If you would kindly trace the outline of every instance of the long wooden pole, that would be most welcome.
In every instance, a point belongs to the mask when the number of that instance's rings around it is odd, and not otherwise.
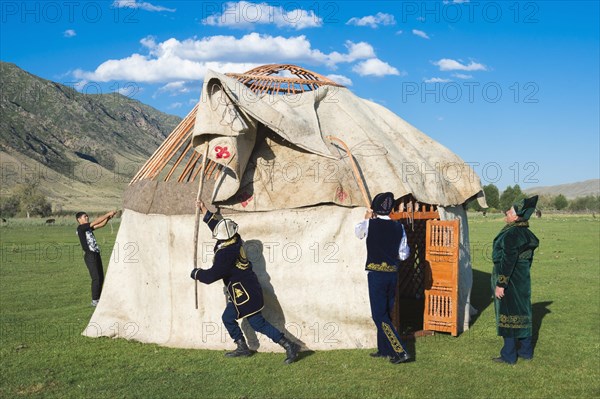
[[[195,227],[194,230],[194,268],[197,268],[198,250],[198,237],[199,223],[200,209],[198,205],[198,201],[200,201],[203,187],[204,177],[204,172],[207,160],[209,143],[207,140],[206,147],[202,162],[202,166],[200,178],[199,187],[196,199]],[[195,309],[198,309],[198,280],[195,280]]]
[[[364,183],[357,166],[355,161],[347,145],[340,139],[336,137],[332,136],[325,137],[331,141],[335,141],[340,144],[347,154],[351,162],[352,167],[355,178],[360,189],[363,197],[363,199],[367,208],[370,208],[371,204]]]

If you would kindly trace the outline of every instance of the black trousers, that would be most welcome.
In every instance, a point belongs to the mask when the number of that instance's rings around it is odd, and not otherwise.
[[[260,312],[259,312],[247,317],[247,319],[252,329],[265,335],[277,344],[284,336],[284,334],[266,320]],[[222,316],[222,320],[229,334],[234,341],[244,338],[243,333],[236,319],[237,315],[237,312],[233,303],[232,302],[228,302],[225,310]]]
[[[92,300],[99,300],[104,280],[104,274],[102,262],[101,258],[100,253],[92,252],[85,252],[84,256],[84,260],[89,272],[91,279],[91,286]]]
[[[370,271],[368,274],[368,284],[372,318],[377,328],[377,348],[379,353],[383,355],[393,357],[401,355],[405,352],[405,346],[391,320],[391,312],[395,302],[395,293],[398,276],[396,272],[386,272]]]

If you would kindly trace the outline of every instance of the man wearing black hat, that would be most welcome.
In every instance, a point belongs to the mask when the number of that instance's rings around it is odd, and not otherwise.
[[[206,208],[203,203],[199,201],[198,205],[204,215],[203,220],[212,232],[213,238],[217,239],[214,249],[213,266],[209,269],[194,268],[191,273],[191,278],[209,284],[221,279],[227,288],[228,300],[222,319],[227,330],[237,347],[234,351],[226,353],[226,357],[245,357],[253,355],[236,320],[246,318],[253,329],[265,335],[285,349],[286,353],[285,363],[290,364],[297,359],[300,346],[290,340],[280,331],[266,320],[261,313],[264,306],[262,288],[255,273],[252,269],[252,264],[247,258],[243,245],[243,240],[237,232],[238,228],[237,224],[230,219],[220,219]]]
[[[531,360],[533,356],[532,327],[531,286],[530,272],[534,251],[539,245],[539,240],[529,229],[528,220],[535,210],[538,196],[522,199],[505,212],[506,225],[494,239],[492,257],[494,265],[491,279],[492,289],[494,293],[494,302],[498,335],[503,337],[504,345],[500,353],[500,357],[492,358],[495,362],[511,364],[516,363],[518,357],[524,360]]]
[[[374,357],[389,357],[391,363],[396,364],[408,361],[410,357],[406,351],[398,333],[391,321],[391,311],[395,301],[395,296],[400,260],[405,260],[409,254],[409,250],[403,225],[398,221],[391,220],[389,216],[394,204],[394,197],[391,192],[377,194],[372,202],[371,208],[366,211],[364,220],[356,225],[355,234],[360,239],[366,238],[367,252],[366,269],[368,273],[368,279],[369,295],[372,317],[377,329],[377,352],[370,354]]]

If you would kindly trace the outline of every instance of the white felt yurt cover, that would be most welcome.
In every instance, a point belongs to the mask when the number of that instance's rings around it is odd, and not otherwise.
[[[482,194],[479,178],[460,158],[385,108],[357,97],[345,88],[329,86],[295,96],[257,95],[235,80],[210,71],[206,76],[194,129],[194,145],[202,154],[208,144],[209,160],[227,167],[211,191],[204,198],[232,212],[265,295],[265,317],[307,348],[317,350],[376,346],[376,334],[370,316],[364,261],[366,257],[365,243],[354,237],[354,225],[362,219],[365,210],[356,174],[352,170],[349,155],[328,136],[333,136],[347,143],[371,198],[381,191],[391,191],[398,197],[410,193],[421,202],[448,207],[441,217],[458,217],[465,226],[466,220],[462,203]],[[114,336],[177,347],[217,349],[232,348],[232,343],[221,321],[225,300],[222,284],[199,285],[199,309],[194,308],[194,282],[189,276],[193,263],[194,214],[148,214],[126,208],[111,257],[101,300],[84,332],[88,337]],[[462,293],[460,303],[462,329],[467,329],[471,268],[467,245],[461,255]],[[198,250],[200,267],[210,268],[214,241],[203,223],[200,227]],[[243,327],[251,347],[263,350],[281,350],[265,337],[256,335],[243,322]],[[468,244],[468,229],[460,235]]]

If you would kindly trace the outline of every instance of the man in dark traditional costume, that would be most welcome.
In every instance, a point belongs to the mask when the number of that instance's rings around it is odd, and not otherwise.
[[[229,334],[238,347],[233,351],[225,354],[229,357],[246,357],[252,354],[242,332],[236,320],[246,318],[253,329],[265,335],[285,349],[286,353],[285,363],[289,364],[295,361],[298,355],[299,345],[286,338],[284,334],[266,320],[261,313],[264,306],[262,289],[256,275],[252,269],[252,265],[245,254],[242,238],[237,233],[238,225],[230,219],[218,219],[215,214],[207,210],[203,203],[198,204],[205,216],[203,220],[208,226],[217,240],[214,249],[213,266],[209,269],[194,268],[191,273],[191,278],[209,284],[222,279],[226,287],[228,295],[228,301],[224,312],[222,316],[222,320]]]
[[[505,219],[507,223],[494,240],[492,257],[494,265],[491,280],[492,289],[494,293],[494,302],[498,335],[503,337],[504,344],[499,357],[493,358],[495,362],[511,364],[516,363],[518,357],[524,360],[529,360],[533,359],[531,287],[530,270],[535,249],[539,246],[539,240],[529,229],[528,219],[535,212],[538,196],[534,196],[522,200],[514,204],[506,213]]]
[[[374,357],[390,357],[390,362],[396,364],[408,361],[410,357],[406,351],[398,333],[391,321],[391,311],[395,301],[395,296],[400,260],[405,260],[409,254],[409,249],[406,242],[406,236],[403,225],[398,221],[391,220],[389,216],[394,204],[394,195],[390,192],[377,194],[372,201],[371,208],[367,210],[364,220],[355,226],[355,235],[360,239],[366,238],[367,252],[366,266],[372,318],[377,328],[377,352],[370,354]]]

